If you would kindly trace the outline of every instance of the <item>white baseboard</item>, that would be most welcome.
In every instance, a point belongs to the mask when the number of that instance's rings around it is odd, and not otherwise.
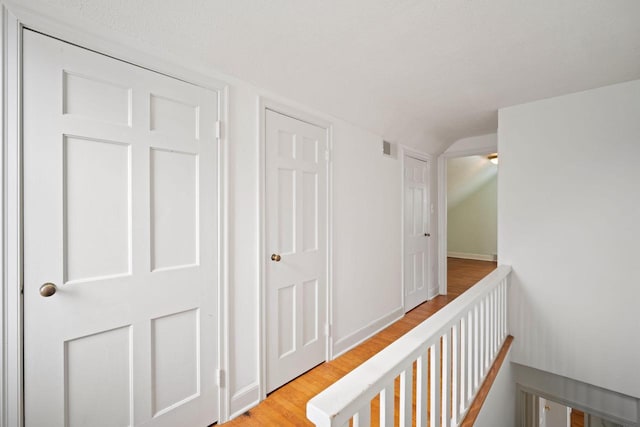
[[[466,259],[486,261],[496,261],[496,255],[480,254],[469,253],[455,252],[448,252],[447,255],[448,257]]]
[[[439,286],[435,286],[429,290],[429,295],[431,295],[427,300],[429,301],[435,298],[440,295],[439,288]]]
[[[230,407],[230,414],[229,418],[230,420],[244,413],[248,410],[257,405],[260,401],[259,384],[253,383],[239,390],[231,396]]]
[[[404,315],[404,309],[400,307],[377,319],[349,335],[336,341],[333,346],[333,359],[334,359],[358,345],[375,334],[400,318]]]

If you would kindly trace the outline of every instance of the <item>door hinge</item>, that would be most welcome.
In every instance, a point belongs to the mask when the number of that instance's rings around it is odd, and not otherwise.
[[[222,121],[218,120],[215,124],[215,134],[217,139],[222,139],[222,130],[223,124],[222,126]]]
[[[325,159],[326,161],[330,161],[331,158],[330,151],[326,150],[328,151],[325,151]]]
[[[225,386],[224,381],[224,371],[221,369],[217,369],[217,380],[218,386],[222,388],[223,387]]]
[[[328,323],[326,324],[325,325],[325,336],[330,337],[331,335],[331,327]]]

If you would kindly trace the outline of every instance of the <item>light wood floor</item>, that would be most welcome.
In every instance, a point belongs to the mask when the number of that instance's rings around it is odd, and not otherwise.
[[[439,296],[413,309],[402,318],[360,345],[334,360],[320,365],[297,378],[270,394],[263,402],[230,422],[223,424],[227,426],[312,426],[305,416],[306,402],[345,375],[443,307],[497,267],[495,262],[476,261],[448,258],[448,282],[449,292],[447,296]]]
[[[457,297],[480,279],[488,274],[496,268],[497,264],[494,262],[481,261],[455,258],[448,258],[448,273],[447,277],[448,293],[449,297]]]

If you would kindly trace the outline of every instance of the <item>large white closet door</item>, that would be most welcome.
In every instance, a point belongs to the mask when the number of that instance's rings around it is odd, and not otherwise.
[[[199,426],[207,426],[218,419],[217,352],[217,144],[214,125],[218,117],[218,94],[30,31],[24,31],[24,355],[25,417],[27,427]]]
[[[430,264],[429,259],[430,231],[429,171],[428,162],[409,156],[405,156],[404,161],[404,276],[405,312],[410,310],[430,298],[429,291]]]
[[[266,244],[268,255],[266,274],[267,360],[267,392],[275,389],[325,360],[326,356],[325,325],[326,321],[327,185],[327,134],[326,129],[268,110],[266,116]]]

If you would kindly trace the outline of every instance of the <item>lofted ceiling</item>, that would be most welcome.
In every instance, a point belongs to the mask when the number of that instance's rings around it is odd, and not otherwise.
[[[498,174],[498,166],[490,162],[486,156],[474,155],[470,156],[451,158],[447,160],[447,209],[450,210],[457,206],[468,197],[477,191]]]
[[[169,53],[195,66],[212,68],[365,128],[391,141],[418,146],[435,154],[459,138],[493,132],[497,129],[497,108],[640,78],[640,1],[634,0],[196,0],[21,0],[30,7],[53,7],[72,17],[127,36],[155,49]]]

